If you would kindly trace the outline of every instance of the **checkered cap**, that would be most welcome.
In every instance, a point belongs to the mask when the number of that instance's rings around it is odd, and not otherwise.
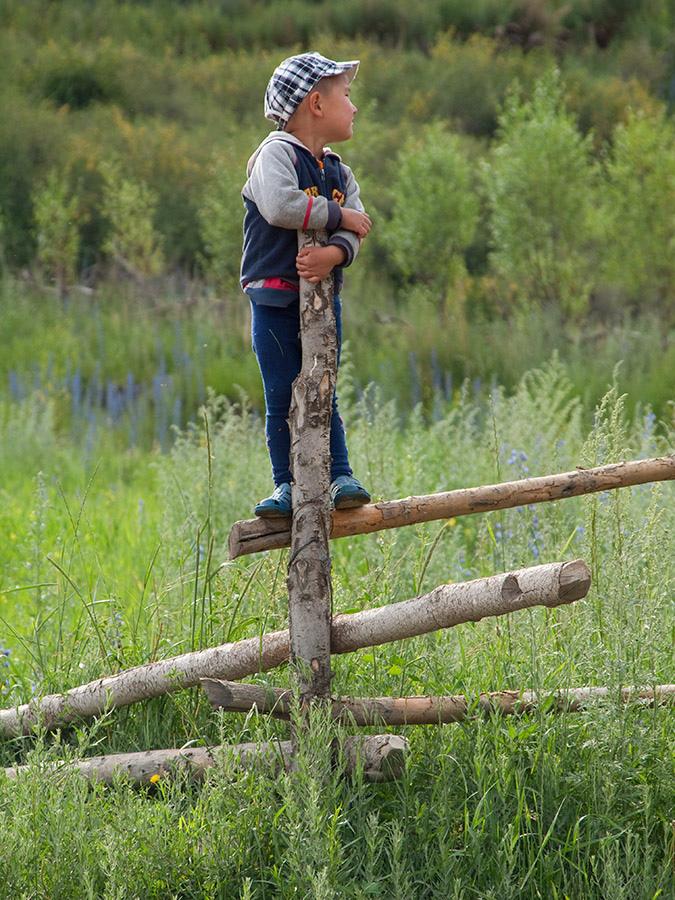
[[[274,72],[267,86],[264,104],[265,117],[274,121],[279,129],[283,130],[298,106],[320,79],[345,73],[351,73],[350,81],[355,77],[359,66],[359,60],[335,62],[316,52],[310,52],[290,57],[281,62]]]

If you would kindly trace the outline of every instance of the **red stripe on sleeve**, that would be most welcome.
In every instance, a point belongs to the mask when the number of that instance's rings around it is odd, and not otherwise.
[[[308,199],[308,203],[302,227],[302,230],[306,230],[309,220],[313,204],[313,200],[314,198],[310,195]]]

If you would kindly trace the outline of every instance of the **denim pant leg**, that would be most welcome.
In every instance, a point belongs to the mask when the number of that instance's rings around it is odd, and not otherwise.
[[[349,462],[344,423],[338,410],[337,384],[333,396],[330,438],[331,462],[331,481],[341,475],[353,475]],[[342,335],[342,306],[340,296],[334,296],[334,308],[336,323],[337,351],[337,365],[339,369],[341,355]]]
[[[298,304],[294,303],[287,307],[272,307],[251,303],[252,321],[252,344],[262,376],[266,410],[266,438],[271,460],[274,483],[278,485],[292,480],[290,469],[290,439],[288,420],[292,385],[300,370],[302,359]],[[336,394],[333,396],[330,437],[331,457],[331,480],[342,474],[353,474],[349,464],[343,423],[338,411]],[[335,306],[339,358],[341,346],[341,301],[336,297]]]

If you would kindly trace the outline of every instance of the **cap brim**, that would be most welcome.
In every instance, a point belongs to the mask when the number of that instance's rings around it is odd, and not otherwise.
[[[360,60],[353,60],[351,61],[335,62],[334,71],[328,72],[322,77],[329,77],[340,74],[348,74],[350,83],[357,75],[360,64]]]

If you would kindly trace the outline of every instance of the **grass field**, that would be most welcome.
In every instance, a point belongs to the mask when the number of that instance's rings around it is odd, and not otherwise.
[[[203,283],[164,281],[156,295],[122,282],[107,281],[87,296],[77,291],[63,301],[47,288],[8,276],[0,278],[0,394],[19,402],[36,392],[52,399],[56,432],[77,437],[93,456],[97,441],[114,442],[118,449],[170,446],[173,425],[184,427],[205,401],[208,387],[235,401],[243,392],[257,411],[263,407],[260,373],[251,347],[249,302],[240,291],[216,296]],[[658,418],[671,419],[675,387],[675,332],[664,319],[644,311],[635,317],[615,313],[567,323],[552,307],[516,306],[503,315],[477,315],[461,321],[445,318],[428,297],[413,292],[403,304],[389,310],[386,285],[357,273],[343,294],[345,331],[355,393],[361,397],[370,382],[379,384],[383,401],[395,399],[402,411],[420,404],[431,419],[439,419],[444,405],[457,401],[466,382],[476,399],[488,403],[491,389],[498,383],[511,393],[525,373],[558,355],[575,394],[582,400],[587,424],[612,378],[612,369],[620,359],[619,384],[629,388],[626,404],[632,415],[637,406],[649,404]]]
[[[404,776],[393,784],[371,785],[330,772],[328,726],[318,721],[304,743],[296,775],[238,774],[224,760],[201,787],[179,780],[141,791],[124,784],[92,787],[52,763],[80,755],[285,736],[286,724],[215,714],[198,692],[189,691],[114,712],[91,724],[0,744],[2,765],[29,764],[30,772],[15,783],[0,777],[0,895],[10,897],[264,897],[651,898],[675,896],[674,710],[624,707],[612,699],[579,714],[467,720],[459,725],[406,729],[412,750]],[[0,405],[0,525],[4,538],[0,552],[0,696],[5,707],[142,662],[286,626],[285,550],[225,563],[227,530],[268,487],[268,466],[259,416],[249,408],[212,397],[195,424],[176,436],[168,453],[120,446],[102,426],[88,444],[59,425],[56,400],[40,390]],[[493,689],[673,683],[675,519],[673,485],[667,483],[348,539],[332,544],[335,610],[358,610],[413,596],[443,582],[464,580],[541,562],[584,557],[593,570],[589,598],[554,611],[536,609],[334,659],[336,694],[479,693]],[[513,393],[460,391],[451,402],[439,397],[433,422],[417,411],[405,416],[375,390],[355,391],[348,364],[342,374],[341,398],[355,470],[378,497],[390,498],[672,452],[674,425],[627,401],[612,387],[594,414],[575,399],[560,363],[526,374]],[[255,678],[260,683],[288,687],[292,675],[286,667]],[[209,421],[211,469],[208,465],[205,418]]]
[[[0,130],[0,710],[145,663],[287,627],[286,550],[227,561],[227,533],[270,489],[259,372],[251,347],[247,301],[240,291],[241,191],[247,158],[266,132],[262,95],[275,64],[302,48],[362,61],[353,96],[360,113],[344,159],[354,168],[375,227],[343,289],[346,337],[338,391],[355,472],[379,500],[490,483],[675,452],[675,322],[672,188],[675,178],[673,3],[666,0],[474,0],[341,0],[142,0],[0,0],[0,91],[6,111]],[[469,716],[459,724],[403,729],[411,749],[402,778],[385,785],[346,775],[332,751],[338,730],[316,713],[299,743],[296,772],[238,771],[224,756],[199,785],[180,773],[148,787],[89,785],[67,763],[105,753],[286,738],[289,724],[259,716],[215,713],[199,690],[181,691],[54,732],[0,740],[0,767],[27,766],[15,781],[0,773],[0,898],[154,898],[438,898],[456,900],[675,900],[675,709],[620,704],[620,686],[675,683],[675,489],[673,481],[339,540],[331,544],[334,612],[358,611],[414,597],[435,587],[556,560],[586,559],[594,581],[586,599],[552,610],[536,608],[334,658],[335,695],[392,696],[607,685],[610,696],[582,712],[557,715],[545,706],[524,717]],[[293,686],[293,672],[287,665],[250,679],[276,688]]]

